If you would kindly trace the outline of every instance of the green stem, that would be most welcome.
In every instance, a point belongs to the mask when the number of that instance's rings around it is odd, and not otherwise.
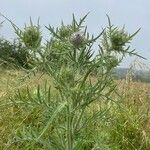
[[[73,142],[72,138],[73,140],[72,133],[72,120],[70,110],[70,106],[68,106],[67,109],[67,116],[68,114],[67,119],[67,138],[68,146],[68,150],[73,150]]]
[[[83,115],[85,108],[83,108],[80,114],[76,124],[74,129],[74,133],[76,131],[79,125]]]

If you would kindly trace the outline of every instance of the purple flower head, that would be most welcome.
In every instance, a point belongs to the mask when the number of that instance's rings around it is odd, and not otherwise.
[[[77,47],[81,45],[84,41],[84,37],[83,32],[76,32],[71,35],[71,39],[70,39],[72,44]]]

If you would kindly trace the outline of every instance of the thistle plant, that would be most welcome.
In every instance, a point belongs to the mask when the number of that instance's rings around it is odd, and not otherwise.
[[[43,56],[42,53],[42,47],[41,43],[42,41],[41,28],[39,24],[39,18],[36,25],[34,25],[31,18],[30,17],[30,21],[29,25],[25,24],[24,28],[22,30],[16,25],[8,18],[2,14],[0,12],[0,16],[4,17],[12,26],[16,35],[17,35],[17,39],[18,43],[22,44],[24,48],[24,50],[26,54],[26,58],[27,60],[25,65],[29,67],[26,68],[30,69],[34,69],[35,65],[36,64],[40,65],[41,61],[42,60],[38,58],[41,58]],[[21,66],[22,67],[24,68],[25,67]],[[19,65],[18,67],[20,67]]]
[[[62,23],[61,27],[55,29],[51,26],[46,27],[51,35],[50,40],[46,42],[45,46],[41,46],[41,34],[38,26],[33,26],[31,22],[31,27],[26,27],[25,31],[15,28],[15,31],[22,42],[30,49],[34,49],[35,58],[40,53],[40,61],[42,66],[52,81],[53,85],[46,84],[44,90],[38,85],[36,92],[30,91],[28,87],[25,93],[18,90],[15,96],[10,99],[11,100],[10,105],[14,105],[25,111],[29,114],[19,127],[15,131],[12,135],[12,140],[9,141],[7,145],[9,147],[17,145],[17,148],[22,149],[39,149],[37,148],[55,150],[77,150],[100,149],[100,142],[96,140],[98,136],[97,131],[101,121],[110,109],[110,107],[101,108],[100,105],[103,101],[108,102],[111,100],[111,95],[115,90],[116,85],[112,75],[112,70],[119,65],[126,54],[135,55],[140,56],[134,52],[136,51],[130,50],[130,44],[128,47],[127,45],[137,33],[138,31],[131,35],[125,32],[124,28],[120,29],[112,25],[108,16],[108,21],[109,25],[105,28],[95,37],[87,32],[87,27],[83,25],[87,15],[86,15],[77,22],[73,14],[73,22],[69,25],[65,25]],[[93,56],[92,47],[97,40],[99,43],[99,54],[95,57]],[[33,113],[37,119],[30,120],[29,118]]]

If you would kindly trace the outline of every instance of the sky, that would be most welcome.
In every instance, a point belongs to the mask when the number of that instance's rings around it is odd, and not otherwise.
[[[44,26],[49,24],[55,27],[59,25],[62,20],[67,24],[71,22],[72,18],[72,14],[74,13],[77,19],[83,16],[87,13],[90,12],[90,13],[86,21],[86,25],[88,26],[88,31],[96,36],[100,32],[102,27],[105,27],[107,23],[107,19],[106,14],[110,16],[111,20],[114,25],[122,27],[124,24],[127,30],[127,31],[131,33],[135,32],[139,27],[142,30],[138,34],[133,41],[132,45],[133,49],[136,48],[138,53],[148,60],[139,60],[143,63],[149,65],[150,63],[150,19],[149,21],[150,15],[150,0],[73,0],[15,0],[0,0],[0,12],[12,20],[15,24],[21,28],[23,28],[24,24],[29,22],[30,16],[35,24],[39,16],[40,18],[40,23],[43,28],[43,33],[46,37],[48,36],[46,30]],[[13,29],[9,23],[5,21],[2,28],[0,30],[0,35],[9,39],[13,39],[15,35],[14,34]],[[128,67],[133,61],[136,57],[127,57],[120,66],[123,67]],[[1,16],[0,18],[0,22],[4,20]]]

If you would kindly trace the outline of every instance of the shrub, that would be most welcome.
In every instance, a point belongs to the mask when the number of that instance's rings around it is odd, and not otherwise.
[[[2,66],[9,66],[20,67],[18,68],[22,67],[28,69],[30,68],[30,63],[28,59],[29,59],[29,54],[27,50],[23,45],[22,43],[17,40],[15,40],[12,42],[9,41],[5,39],[1,38],[0,41],[0,61]]]

